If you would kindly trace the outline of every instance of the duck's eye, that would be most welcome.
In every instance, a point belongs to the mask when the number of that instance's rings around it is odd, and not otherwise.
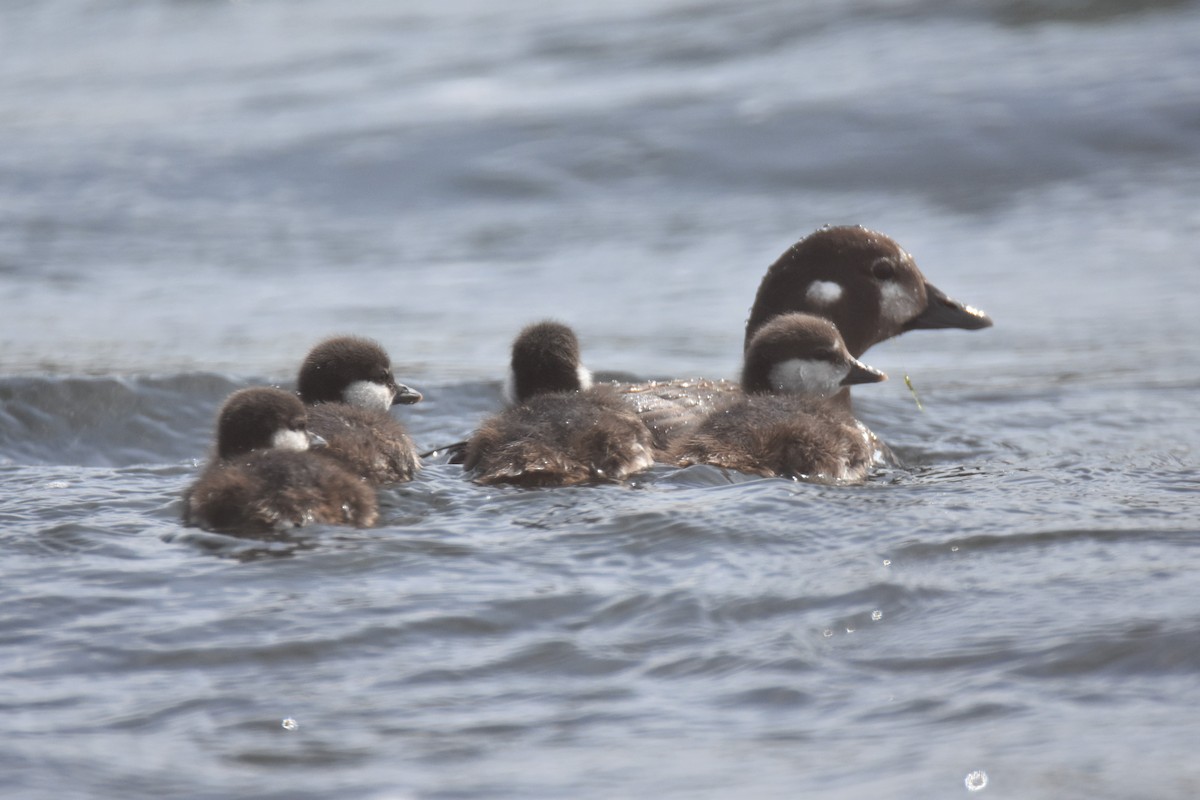
[[[290,426],[291,430],[302,432],[306,431],[307,427],[306,419],[300,419],[298,420],[294,420]]]
[[[890,280],[895,276],[896,268],[894,263],[890,260],[886,258],[882,258],[875,261],[871,267],[871,272],[874,277],[879,280]]]

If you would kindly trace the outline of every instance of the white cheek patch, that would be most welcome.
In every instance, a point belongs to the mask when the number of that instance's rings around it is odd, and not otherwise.
[[[773,366],[768,377],[771,387],[776,391],[800,394],[812,394],[822,396],[830,396],[837,393],[842,388],[841,383],[846,374],[846,369],[826,361],[801,359],[789,359]]]
[[[516,405],[518,402],[516,391],[516,376],[510,366],[503,383],[502,391],[505,402],[509,405]]]
[[[271,440],[273,448],[282,450],[305,451],[309,449],[309,439],[306,433],[301,431],[286,429],[280,429],[274,433]]]
[[[820,307],[828,306],[838,301],[843,296],[843,288],[839,283],[828,281],[815,281],[810,284],[805,296],[806,301],[811,304]]]
[[[392,390],[383,384],[364,380],[360,380],[350,384],[343,393],[343,399],[348,404],[360,408],[370,410],[377,410],[387,412],[390,408],[394,399]]]
[[[580,386],[580,390],[589,390],[593,385],[593,377],[591,372],[581,364],[577,366],[576,371]]]
[[[880,285],[881,307],[881,313],[884,319],[895,325],[902,325],[918,315],[924,309],[919,301],[906,287],[895,281],[885,281]]]

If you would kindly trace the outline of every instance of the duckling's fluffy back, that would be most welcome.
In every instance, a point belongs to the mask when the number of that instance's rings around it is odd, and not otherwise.
[[[611,390],[595,388],[582,392],[539,394],[486,420],[468,442],[464,467],[475,472],[474,480],[485,484],[508,483],[526,486],[560,486],[602,481],[619,481],[653,465],[652,437],[645,425]]]

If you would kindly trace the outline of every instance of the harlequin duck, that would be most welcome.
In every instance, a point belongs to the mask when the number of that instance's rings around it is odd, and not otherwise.
[[[339,336],[322,341],[309,352],[300,369],[297,385],[300,397],[308,407],[309,428],[328,442],[321,454],[339,461],[352,472],[377,484],[388,484],[411,480],[420,468],[420,460],[404,426],[388,413],[392,405],[417,403],[423,398],[419,392],[395,381],[388,354],[378,343],[361,337]]]
[[[509,483],[525,486],[562,486],[605,481],[619,481],[653,465],[651,435],[645,426],[609,387],[593,387],[590,373],[581,365],[578,339],[568,326],[547,320],[524,328],[514,342],[506,393],[512,406],[485,421],[466,444],[464,468],[474,472],[474,481],[485,484]]]
[[[952,328],[971,330],[989,327],[994,323],[986,313],[952,299],[925,279],[912,257],[887,235],[858,226],[829,226],[819,229],[790,247],[768,270],[760,284],[747,324],[744,348],[748,348],[754,333],[774,316],[790,312],[805,312],[833,320],[851,356],[858,357],[873,345],[910,330]],[[741,389],[736,382],[720,380],[692,379],[613,385],[653,431],[657,448],[664,448],[693,429],[700,419]],[[849,407],[849,390],[841,390],[838,401]]]
[[[321,458],[309,450],[310,441],[322,442],[307,429],[305,407],[295,395],[275,388],[249,388],[234,393],[226,400],[218,416],[216,454],[201,476],[184,494],[183,524],[219,531],[240,532],[266,531],[315,523],[363,526],[373,525],[377,517],[377,503],[374,491],[361,480],[330,460]]]
[[[833,399],[847,385],[883,381],[886,375],[861,363],[848,352],[835,326],[829,320],[806,314],[792,313],[775,317],[757,329],[747,350],[741,381],[744,394],[732,404],[707,416],[695,431],[675,445],[675,461],[682,466],[708,464],[752,474],[824,482],[848,483],[864,481],[875,459],[875,436],[852,417],[846,406]]]

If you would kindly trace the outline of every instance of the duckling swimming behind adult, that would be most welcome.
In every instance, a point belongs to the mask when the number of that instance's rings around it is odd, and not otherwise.
[[[578,339],[568,326],[548,321],[526,326],[513,343],[510,375],[505,388],[511,407],[485,421],[466,444],[464,468],[474,471],[474,481],[486,484],[509,483],[525,486],[562,486],[605,481],[619,481],[653,464],[652,438],[647,428],[610,387],[593,387],[590,373],[580,363]]]
[[[806,314],[794,313],[776,317],[757,330],[746,354],[741,383],[744,394],[728,406],[709,415],[698,428],[672,450],[678,465],[707,464],[756,475],[785,477],[822,482],[850,483],[864,481],[874,461],[878,445],[872,433],[855,420],[845,405],[834,400],[844,386],[885,380],[887,376],[852,357],[832,321]]]
[[[322,458],[309,450],[310,442],[320,440],[308,431],[305,408],[296,396],[275,388],[247,388],[231,394],[218,414],[216,454],[201,476],[184,494],[183,524],[217,531],[254,532],[319,523],[366,527],[377,520],[377,503],[374,490],[332,460]]]

